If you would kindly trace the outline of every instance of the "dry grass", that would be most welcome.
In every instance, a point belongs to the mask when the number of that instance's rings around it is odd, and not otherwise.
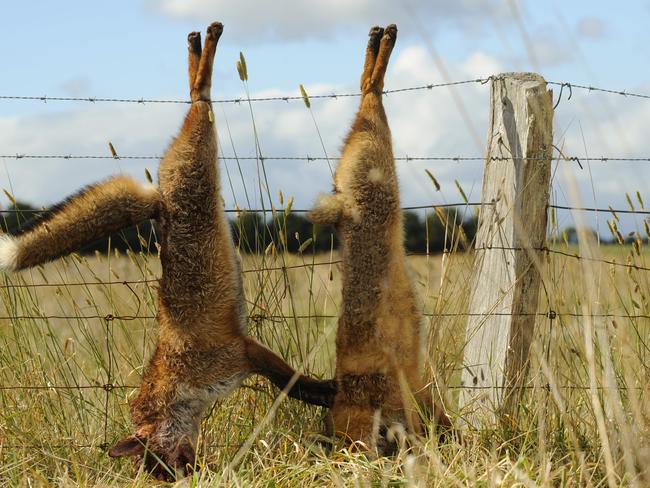
[[[201,438],[200,463],[204,467],[192,482],[221,486],[564,486],[647,485],[650,456],[646,400],[648,380],[647,359],[650,318],[587,317],[593,314],[650,315],[648,272],[550,254],[544,265],[540,311],[554,310],[559,314],[553,322],[541,315],[537,320],[529,383],[521,405],[518,424],[506,422],[493,431],[466,436],[463,444],[451,442],[438,446],[435,435],[416,440],[415,448],[390,459],[369,460],[361,455],[344,451],[325,454],[314,440],[322,427],[322,410],[283,400],[274,416],[267,416],[278,392],[256,377],[208,414]],[[130,427],[126,404],[132,388],[101,389],[104,384],[136,386],[155,340],[154,318],[156,307],[155,283],[137,281],[154,279],[160,273],[158,260],[137,255],[68,259],[16,275],[4,275],[2,284],[50,284],[43,287],[5,287],[0,290],[0,388],[0,480],[7,485],[146,485],[152,482],[145,474],[134,475],[129,462],[110,460],[101,448],[122,436]],[[334,327],[340,296],[340,276],[335,255],[245,256],[244,263],[251,332],[299,368],[321,377],[332,375]],[[455,405],[464,340],[471,255],[410,257],[432,341],[430,355],[436,379],[456,420],[460,414]],[[598,249],[610,259],[625,263],[632,248],[621,246]],[[249,450],[241,451],[241,445],[262,425]],[[649,264],[645,253],[633,258],[637,264]],[[22,389],[11,387],[38,386],[67,388]],[[110,314],[116,318],[107,322],[103,317]]]

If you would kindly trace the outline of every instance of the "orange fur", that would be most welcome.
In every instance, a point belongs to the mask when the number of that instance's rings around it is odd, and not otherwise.
[[[342,245],[343,274],[342,305],[336,340],[336,378],[338,390],[331,413],[336,434],[350,441],[360,441],[373,450],[383,453],[387,444],[380,434],[393,424],[401,424],[412,431],[420,431],[417,398],[424,389],[420,333],[422,318],[419,305],[407,270],[397,176],[392,151],[391,136],[382,102],[384,77],[397,32],[393,24],[383,29],[376,27],[371,29],[361,83],[362,96],[359,110],[346,140],[335,176],[335,194],[322,197],[310,215],[313,222],[335,225]],[[426,402],[433,408],[440,423],[447,424],[448,420],[433,403]]]

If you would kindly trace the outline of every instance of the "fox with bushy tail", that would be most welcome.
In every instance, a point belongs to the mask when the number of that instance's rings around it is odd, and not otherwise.
[[[421,342],[422,314],[407,268],[398,185],[389,126],[382,102],[384,77],[397,35],[396,25],[390,25],[385,28],[373,27],[370,32],[361,81],[361,100],[359,109],[343,148],[341,159],[336,170],[334,194],[322,195],[308,216],[313,223],[335,226],[342,246],[342,301],[336,340],[336,372],[337,392],[331,412],[335,434],[349,442],[361,443],[379,454],[389,452],[391,443],[386,435],[391,426],[398,424],[412,431],[421,432],[420,407],[432,412],[439,426],[449,428],[449,420],[437,403],[433,401],[423,377]]]
[[[240,266],[220,196],[216,137],[210,97],[212,69],[217,43],[222,33],[222,24],[215,22],[208,27],[204,49],[199,33],[189,34],[189,72],[191,104],[181,129],[160,162],[157,187],[142,184],[128,177],[116,177],[89,187],[62,203],[15,235],[0,237],[0,268],[15,271],[61,257],[85,244],[147,219],[156,219],[160,229],[160,256],[162,267],[158,300],[158,342],[137,394],[130,404],[134,434],[119,441],[108,451],[112,457],[132,456],[159,479],[171,479],[178,474],[189,474],[195,467],[195,448],[202,414],[214,400],[225,397],[250,374],[262,374],[291,396],[312,404],[329,406],[336,391],[333,381],[321,381],[299,374],[280,357],[247,335],[247,314]]]

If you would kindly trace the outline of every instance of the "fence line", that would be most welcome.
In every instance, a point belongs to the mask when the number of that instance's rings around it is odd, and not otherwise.
[[[650,211],[644,210],[596,207],[577,207],[561,205],[549,204],[547,208],[559,210],[580,211],[584,212],[629,214],[650,215]],[[466,202],[461,202],[438,204],[429,204],[401,207],[401,211],[407,211],[444,208],[478,207],[491,205],[494,203],[488,202]],[[263,209],[255,208],[229,208],[223,210],[227,213],[285,213],[285,208],[274,208]],[[0,214],[46,214],[50,212],[48,208],[38,209],[0,209]],[[309,213],[312,209],[291,208],[289,213]]]
[[[426,317],[437,318],[476,317],[498,316],[519,317],[543,317],[552,319],[561,318],[578,318],[587,317],[591,318],[650,319],[650,314],[595,313],[559,312],[551,309],[547,312],[536,312],[502,313],[498,312],[480,313],[458,312],[451,313],[441,312],[426,312],[421,314]],[[329,314],[313,314],[307,315],[301,314],[281,315],[277,314],[271,315],[253,313],[248,318],[255,323],[265,321],[278,322],[288,320],[327,319],[337,319],[339,315]],[[8,316],[0,317],[0,320],[9,320],[13,319],[50,320],[58,319],[63,320],[83,320],[106,319],[106,316],[92,315],[88,316],[70,315],[22,315],[20,316]],[[112,321],[154,320],[156,315],[130,315],[128,316],[112,316]],[[0,390],[6,389],[0,386]]]
[[[65,97],[31,96],[0,95],[0,100],[41,101],[45,103],[49,101],[70,101],[95,103],[99,102],[120,103],[153,104],[192,104],[191,100],[173,99],[118,98],[86,97]],[[434,83],[401,88],[384,90],[382,93],[385,95],[415,91],[428,90],[435,88],[454,86],[469,84],[486,84],[490,79],[473,79],[441,83]],[[283,101],[285,102],[301,100],[305,102],[306,98],[302,95],[289,96],[251,97],[242,97],[210,100],[214,104],[238,104],[252,102]],[[348,93],[339,93],[315,95],[309,95],[306,99],[332,99],[358,97],[362,94],[358,92],[350,92]]]
[[[62,154],[38,154],[16,153],[0,155],[0,158],[9,159],[48,159],[81,160],[87,159],[94,160],[160,160],[164,156],[158,155],[84,155]],[[544,161],[548,158],[533,157],[489,156],[454,156],[450,155],[438,156],[413,156],[405,155],[392,158],[396,161],[441,161],[458,162],[465,161],[470,162],[499,161],[503,162],[510,161],[514,159],[522,161]],[[338,156],[327,157],[306,155],[302,156],[275,155],[273,156],[221,156],[217,159],[228,161],[302,161],[310,162],[325,161],[337,161],[342,158]],[[589,157],[569,156],[562,153],[555,153],[552,158],[572,162],[650,162],[650,157],[636,156],[593,156]]]
[[[116,389],[134,389],[139,387],[136,385],[117,385],[108,383],[101,385],[43,385],[11,385],[13,386],[0,385],[0,390],[74,390],[97,389],[108,390],[108,391]]]
[[[46,95],[38,96],[6,95],[0,95],[0,100],[29,101],[40,101],[45,103],[53,101],[100,103],[170,104],[191,104],[191,100],[181,99],[128,98],[102,97],[51,97]],[[360,92],[348,92],[305,96],[301,95],[258,97],[240,97],[211,100],[215,104],[237,104],[253,102],[283,101],[283,102],[318,99],[332,99],[356,97],[360,96]],[[384,90],[382,94],[386,95],[416,91],[429,90],[436,88],[474,84],[486,84],[491,81],[503,79],[501,75],[493,75],[488,77],[439,83],[433,83],[401,88]],[[573,89],[578,89],[590,92],[596,92],[643,99],[650,99],[650,95],[622,90],[612,89],[580,84],[571,82],[545,81],[549,85],[559,86],[562,90],[566,87],[569,91],[569,95],[567,99],[571,98]]]
[[[545,246],[536,248],[499,246],[483,246],[485,247],[476,248],[477,251],[488,250],[522,251],[537,251],[560,255],[580,260],[585,260],[633,269],[645,271],[650,271],[650,267],[642,266],[632,263],[621,263],[611,260],[593,257],[589,256],[585,256],[556,249],[551,249]]]
[[[570,91],[569,98],[571,98],[571,90],[575,88],[592,92],[598,92],[610,94],[618,95],[626,97],[631,97],[645,99],[650,99],[650,95],[637,93],[633,92],[629,92],[626,90],[619,90],[597,87],[590,85],[584,85],[568,82],[546,81],[547,84],[563,87],[567,87]]]
[[[114,384],[113,364],[115,360],[111,346],[112,324],[116,321],[154,320],[157,315],[115,315],[110,313],[89,315],[22,315],[0,316],[0,320],[102,320],[105,331],[106,362],[104,384],[62,385],[0,385],[0,391],[70,391],[103,390],[105,394],[102,411],[103,423],[102,442],[98,444],[61,444],[45,445],[30,444],[14,445],[0,444],[2,449],[98,448],[104,450],[108,449],[109,433],[108,427],[110,395],[115,390],[136,389],[136,385]],[[650,319],[650,314],[601,313],[587,314],[552,310],[549,305],[549,310],[525,313],[444,313],[427,312],[424,316],[433,318],[448,317],[531,316],[550,319],[551,325],[559,318],[597,318]],[[25,96],[0,95],[0,100],[39,101],[46,102],[61,101],[151,104],[190,104],[189,100],[116,98]],[[650,271],[650,267],[581,255],[546,246],[531,248],[485,246],[475,250],[501,250],[516,251],[529,250],[559,255],[573,259],[590,261],[644,271]],[[138,280],[115,280],[91,282],[20,284],[0,284],[1,289],[108,285],[153,284],[159,282],[154,277]],[[248,97],[213,100],[215,104],[279,101],[285,102],[314,99],[333,99],[360,96],[359,92],[305,96]],[[29,159],[64,159],[75,160],[86,159],[159,160],[160,156],[77,155],[19,154],[0,156],[0,158]],[[650,95],[564,82],[550,81],[546,84],[560,86],[559,102],[565,88],[569,91],[568,100],[574,89],[645,99],[650,99]],[[252,322],[274,322],[302,319],[337,319],[337,314],[295,314],[291,315],[254,313],[248,317]],[[385,95],[467,84],[484,84],[501,78],[499,75],[490,77],[393,89],[384,91]],[[583,162],[650,162],[650,157],[588,157],[566,156],[558,151],[555,157],[564,161]],[[314,161],[337,160],[341,158],[314,157],[302,156],[239,157],[229,156],[219,159],[242,161]],[[650,211],[641,210],[547,205],[550,209],[592,212],[650,215]],[[398,161],[487,161],[482,156],[404,156],[394,158]],[[323,262],[247,269],[243,273],[251,273],[334,265],[341,263],[340,259]],[[598,386],[574,384],[563,384],[556,387],[563,390],[591,391],[614,388],[627,391],[647,391],[644,387],[625,386]],[[477,207],[491,203],[460,202],[448,204],[403,207],[403,210],[413,210],[460,207]],[[229,213],[239,213],[284,212],[284,209],[237,209],[225,209]],[[0,214],[25,213],[37,214],[48,213],[47,209],[40,210],[0,209]],[[468,386],[461,384],[446,387],[450,389],[483,389],[508,388],[497,386]],[[528,390],[541,389],[551,391],[551,384],[541,385],[524,385],[520,387]],[[488,161],[512,161],[512,157],[490,156]],[[547,161],[548,158],[527,157],[515,159]],[[295,213],[307,213],[309,209],[291,209]],[[411,255],[430,255],[427,253],[411,253]]]
[[[113,321],[132,321],[142,319],[155,319],[157,315],[114,315],[110,314],[104,315],[61,315],[57,314],[55,315],[22,315],[0,316],[0,320],[31,320],[35,319],[48,320],[85,320],[100,319],[108,322]]]
[[[417,205],[419,206],[405,206],[400,209],[404,211],[429,209],[442,208],[467,207],[477,207],[483,205],[489,205],[489,203],[471,202],[456,202],[458,203]],[[274,213],[284,213],[285,209],[283,208],[254,209],[240,208],[229,208],[223,210],[227,213]],[[0,210],[0,214],[18,214],[22,213],[37,214],[46,214],[50,212],[47,208],[42,210],[34,209],[8,209]],[[298,209],[291,208],[290,213],[309,213],[311,209]]]
[[[55,386],[41,385],[28,386],[18,385],[13,386],[0,387],[0,390],[66,390],[95,389],[106,390],[110,391],[114,389],[138,389],[139,385],[95,385],[73,386],[63,386],[59,385]],[[618,387],[596,386],[595,389],[599,390],[616,389],[630,391],[642,391],[648,389],[643,387],[617,386]],[[575,390],[589,390],[593,387],[589,385],[569,384],[557,385],[558,389]],[[549,383],[544,385],[523,385],[522,388],[530,390],[541,389],[547,389],[551,387]],[[447,385],[446,388],[453,389],[463,389],[464,385]],[[504,388],[500,386],[491,387],[472,386],[473,389]]]
[[[516,251],[534,251],[555,254],[579,260],[585,260],[643,271],[650,271],[650,267],[629,263],[622,263],[612,260],[581,255],[558,249],[553,249],[546,246],[534,248],[497,246],[487,246],[473,249],[475,251],[493,250]],[[29,283],[5,284],[0,285],[0,289],[55,287],[94,286],[101,286],[149,284],[154,284],[158,282],[158,278],[145,278],[136,280],[117,280],[86,282],[74,282],[68,283],[60,282],[27,284]],[[336,265],[342,263],[341,258],[327,261],[268,267],[243,269],[241,273],[258,273],[270,271],[284,271],[284,270]],[[61,318],[106,318],[102,315],[93,315],[80,317],[56,316],[0,316],[0,320],[7,320],[13,318],[50,318],[54,319]],[[429,256],[435,253],[419,252],[409,252],[407,256]],[[146,318],[144,317],[122,316],[114,316],[114,320],[131,320],[135,318]],[[448,255],[454,254],[453,251],[444,250],[439,254]]]

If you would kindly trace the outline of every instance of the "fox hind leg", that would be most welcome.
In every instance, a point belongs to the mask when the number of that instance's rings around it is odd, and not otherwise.
[[[206,39],[204,48],[200,55],[200,59],[193,85],[191,89],[191,95],[192,101],[200,100],[209,101],[210,97],[211,82],[214,56],[216,52],[216,47],[223,31],[223,25],[219,22],[214,22],[207,29]]]
[[[366,51],[366,55],[364,65],[360,86],[362,93],[366,93],[371,85],[371,80],[380,45],[380,41],[385,30],[379,26],[375,26],[370,29],[369,35],[369,39]]]
[[[331,408],[336,392],[336,384],[334,380],[318,380],[298,373],[280,357],[268,348],[249,337],[245,337],[246,351],[250,364],[251,372],[267,377],[276,387],[283,389],[288,388],[287,395],[307,403]],[[288,386],[293,379],[293,386]]]
[[[200,32],[191,32],[188,36],[188,63],[189,77],[190,91],[193,88],[200,61],[202,49],[201,42],[201,36]]]
[[[377,56],[370,82],[370,86],[369,90],[377,92],[382,92],[384,85],[384,78],[390,57],[397,38],[397,28],[395,24],[391,24],[384,29],[381,39]]]

